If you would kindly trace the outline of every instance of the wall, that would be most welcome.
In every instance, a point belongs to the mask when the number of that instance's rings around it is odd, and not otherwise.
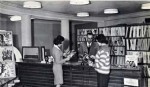
[[[20,21],[14,22],[10,21],[7,16],[1,15],[0,16],[0,30],[3,30],[12,31],[13,35],[13,45],[19,49],[21,52],[21,22]]]
[[[98,23],[98,27],[110,26],[114,25],[123,24],[131,24],[140,23],[144,23],[145,22],[145,18],[150,18],[150,15],[147,15],[147,12],[141,12],[137,13],[134,13],[122,15],[116,16],[111,17],[111,16],[106,19],[102,22],[103,21],[99,22]]]
[[[22,51],[22,47],[21,34],[21,21],[11,22],[13,21],[8,21],[7,23],[8,29],[7,27],[7,31],[12,31],[13,35],[13,45],[20,50],[20,53]]]
[[[54,21],[42,20],[36,19],[32,22],[34,22],[33,24],[34,30],[32,31],[34,31],[33,35],[34,39],[34,44],[32,45],[37,46],[45,46],[46,50],[48,55],[50,55],[52,47],[53,47],[53,40],[56,36],[60,34],[60,22],[58,21]]]
[[[60,25],[60,21],[56,21],[40,20],[36,20],[38,19],[34,20],[34,22],[32,19],[32,38],[33,46],[45,46],[45,48],[46,48],[49,55],[50,55],[50,49],[51,49],[53,45],[53,41],[54,37],[57,37],[55,36],[60,35],[60,30],[61,26]],[[14,46],[18,48],[20,51],[21,53],[22,49],[21,34],[21,21],[19,21],[13,22],[8,19],[9,18],[5,18],[1,16],[0,17],[0,30],[5,30],[14,32],[13,33],[13,40]]]

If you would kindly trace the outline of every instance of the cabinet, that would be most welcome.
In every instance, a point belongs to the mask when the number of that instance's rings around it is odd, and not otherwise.
[[[32,63],[17,63],[18,67],[18,74],[17,74],[20,80],[20,84],[29,87],[33,86],[36,87],[53,87],[54,85],[54,77],[52,69],[52,64],[48,64]],[[97,87],[97,73],[92,67],[80,65],[63,65],[63,71],[64,85],[63,83],[62,87]],[[141,73],[139,68],[139,70],[121,69],[112,69],[110,74],[110,78],[109,85],[108,87],[124,87],[123,80],[123,78],[127,77],[128,78],[141,78]],[[141,87],[145,87],[143,86],[138,86]],[[130,73],[134,73],[134,75],[132,74]],[[138,84],[141,85],[141,83]]]
[[[53,87],[54,85],[54,77],[52,69],[53,64],[52,66],[52,64],[48,64],[32,63],[17,63],[18,65],[18,76],[20,80],[20,84],[25,86],[44,87]],[[97,87],[97,74],[95,70],[91,67],[78,65],[74,66],[75,65],[63,65],[63,71],[64,85],[63,83],[62,87]]]

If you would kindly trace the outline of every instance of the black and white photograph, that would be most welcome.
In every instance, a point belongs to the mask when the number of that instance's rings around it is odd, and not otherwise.
[[[0,87],[150,87],[150,0],[0,0]]]

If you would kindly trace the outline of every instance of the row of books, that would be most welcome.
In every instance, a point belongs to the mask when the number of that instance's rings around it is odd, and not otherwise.
[[[106,38],[108,41],[109,46],[125,46],[125,41],[124,37],[108,37]]]
[[[150,67],[149,67],[146,65],[142,66],[144,67],[144,77],[150,77]],[[149,86],[148,85],[148,87],[149,87]]]
[[[127,50],[148,50],[146,51],[150,50],[150,39],[146,39],[148,38],[144,39],[126,39],[126,42]]]
[[[99,28],[99,34],[104,34],[106,36],[125,36],[125,27],[108,27],[106,28]]]
[[[110,46],[125,46],[125,41],[124,37],[107,37],[108,43]],[[87,41],[87,36],[77,36],[77,41],[81,41],[79,42],[83,41]],[[95,35],[94,37],[96,37]],[[93,39],[94,41],[94,38]]]
[[[110,62],[111,65],[119,66],[120,65],[125,65],[125,57],[116,56],[112,56]]]
[[[128,26],[126,30],[126,37],[130,37],[128,38],[135,37],[150,37],[150,25],[142,25],[144,26],[140,25],[142,26]]]
[[[96,29],[77,29],[77,35],[87,35],[87,33],[91,32],[93,34],[98,34],[98,28]]]
[[[87,36],[77,36],[77,41],[87,41]]]
[[[110,50],[110,55],[125,55],[125,47],[111,47]]]
[[[78,29],[77,31],[77,35],[87,35],[88,32],[92,32],[94,34],[104,34],[106,36],[124,36],[129,38],[134,37],[150,37],[150,25],[142,25],[138,26],[128,26],[127,28],[125,27],[113,27],[99,28],[99,31],[98,28],[92,29]]]
[[[77,41],[81,42],[88,41],[87,36],[77,36]],[[92,41],[95,41],[96,34],[95,36],[94,34]],[[92,40],[90,39],[89,39],[90,41]]]
[[[139,64],[140,63],[150,63],[150,52],[138,51],[127,51],[127,55],[137,55],[138,57]]]

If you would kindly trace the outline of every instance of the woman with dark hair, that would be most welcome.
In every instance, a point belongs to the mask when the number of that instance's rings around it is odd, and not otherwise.
[[[107,44],[108,44],[108,41],[107,41],[105,36],[102,34],[101,34],[97,36],[96,39],[97,42],[99,46],[99,50],[97,51],[96,55],[91,55],[91,59],[92,57],[95,61],[94,62],[90,61],[89,60],[89,65],[93,67],[94,67],[97,72],[97,75],[98,87],[108,87],[109,78],[110,68],[110,52],[109,48]]]
[[[52,55],[54,59],[53,67],[54,79],[54,83],[56,86],[57,87],[61,87],[61,86],[63,83],[63,75],[62,64],[71,59],[70,58],[69,55],[67,58],[63,59],[63,53],[60,48],[62,46],[64,39],[64,37],[63,37],[59,35],[59,36],[56,37],[53,42],[54,44],[53,48],[52,49]]]

